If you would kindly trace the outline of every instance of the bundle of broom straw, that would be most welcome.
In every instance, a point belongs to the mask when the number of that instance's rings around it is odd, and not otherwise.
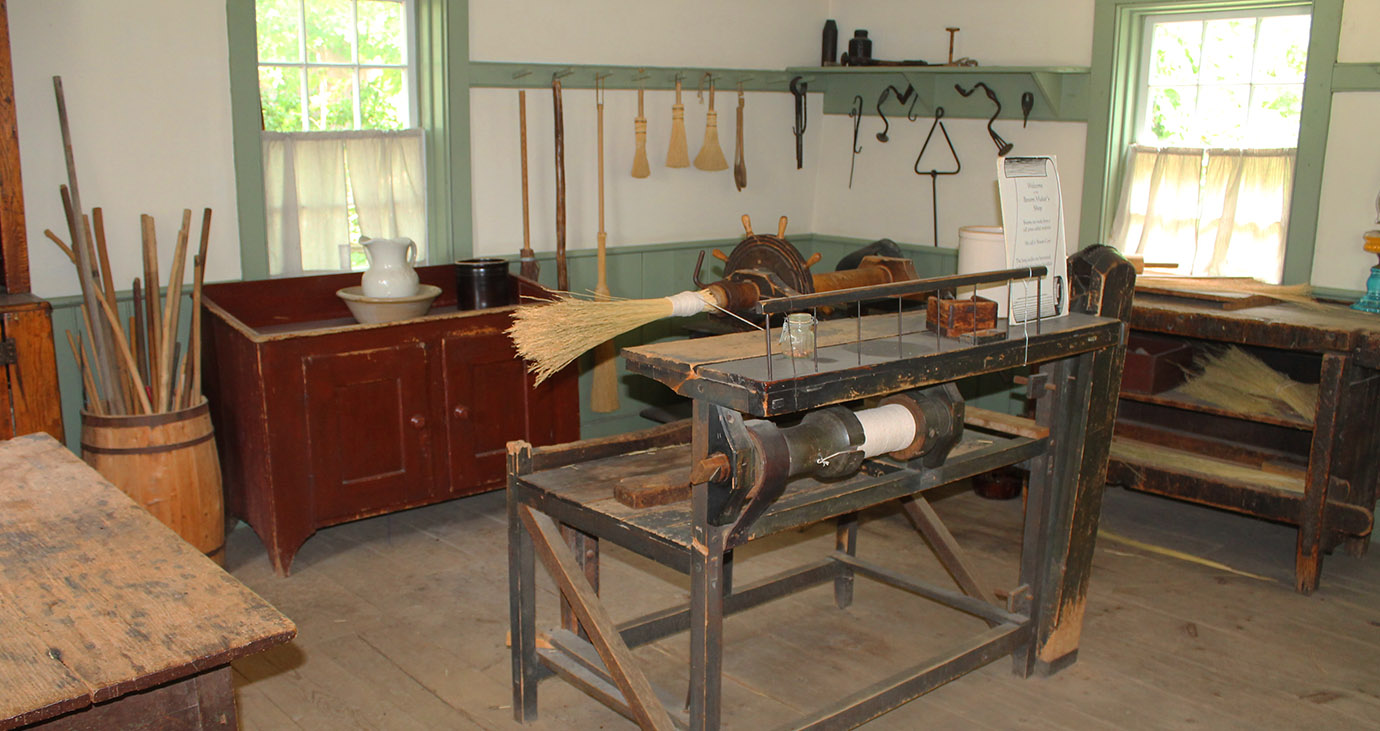
[[[729,166],[720,145],[717,126],[717,114],[715,110],[715,83],[709,75],[709,105],[707,113],[704,143],[694,162],[696,168],[707,171],[717,171],[726,170]]]
[[[686,291],[667,297],[650,299],[593,301],[565,293],[550,303],[524,305],[514,310],[512,326],[507,331],[521,357],[528,361],[528,369],[535,375],[537,384],[559,371],[592,347],[636,328],[667,317],[694,315],[721,304],[710,289],[695,291]]]
[[[1299,416],[1311,421],[1315,417],[1318,385],[1298,382],[1275,370],[1255,356],[1235,346],[1230,346],[1222,350],[1201,354],[1194,359],[1198,373],[1177,389],[1183,395],[1236,412],[1267,416],[1281,414],[1281,404]]]
[[[684,118],[684,107],[682,101],[682,83],[678,77],[675,82],[676,94],[675,102],[672,109],[672,121],[670,141],[665,165],[670,168],[684,168],[690,165]]]

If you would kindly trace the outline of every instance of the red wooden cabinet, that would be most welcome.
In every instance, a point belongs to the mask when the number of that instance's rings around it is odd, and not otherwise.
[[[442,287],[442,293],[425,318],[378,325],[357,325],[334,292],[358,282],[358,274],[206,285],[204,299],[205,390],[212,409],[230,511],[250,524],[265,543],[276,570],[286,576],[297,549],[320,527],[502,487],[505,477],[505,442],[520,438],[541,446],[579,438],[578,390],[575,371],[568,369],[535,388],[505,333],[511,318],[511,307],[471,312],[457,312],[451,266],[419,268],[422,282]],[[543,294],[534,283],[514,278],[515,290],[527,295]]]

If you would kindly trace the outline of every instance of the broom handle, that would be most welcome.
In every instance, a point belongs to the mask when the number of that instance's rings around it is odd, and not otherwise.
[[[604,108],[601,84],[596,80],[598,210],[597,257],[597,281],[595,291],[596,299],[608,300],[610,294],[607,282],[606,261],[606,237],[604,211]],[[616,349],[612,340],[607,340],[595,347],[595,362],[591,393],[591,408],[598,413],[608,413],[618,410]]]
[[[186,252],[189,238],[191,213],[190,209],[184,209],[182,220],[174,253],[174,260],[169,276],[169,287],[164,304],[165,308],[163,326],[163,362],[160,368],[157,401],[159,411],[171,411],[176,362],[176,347],[180,317],[181,295],[184,273]]]
[[[556,210],[556,240],[557,290],[564,292],[569,291],[569,283],[566,256],[566,202],[563,136],[563,116],[561,94],[561,84],[558,79],[553,79],[552,86],[553,94],[555,160]]]
[[[529,191],[527,145],[527,131],[525,90],[519,90],[520,146],[523,222],[523,246],[520,253],[520,270],[523,277],[533,280],[538,278],[539,272],[531,245],[529,203]]]
[[[160,303],[160,280],[159,276],[155,221],[151,215],[141,214],[142,248],[145,275],[144,279],[145,311],[147,334],[146,342],[148,365],[147,384],[157,384],[160,379],[160,366],[162,319],[162,309]]]

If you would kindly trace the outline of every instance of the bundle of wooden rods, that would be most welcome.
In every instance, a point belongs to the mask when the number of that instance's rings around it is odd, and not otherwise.
[[[166,298],[160,301],[157,246],[153,216],[141,216],[144,279],[135,278],[132,283],[134,315],[128,322],[128,331],[116,311],[117,300],[108,251],[102,210],[96,207],[88,220],[81,205],[69,124],[60,76],[53,78],[69,183],[59,187],[71,240],[70,246],[49,229],[44,234],[62,249],[76,267],[83,299],[82,314],[86,338],[66,334],[82,375],[87,410],[94,415],[131,415],[173,412],[198,404],[201,398],[200,303],[212,211],[204,209],[199,249],[193,260],[194,275],[188,349],[177,340],[181,311],[186,253],[191,230],[191,209],[183,211]]]
[[[193,258],[192,307],[186,348],[178,339],[187,251],[191,232],[191,209],[184,209],[165,296],[160,296],[157,241],[153,216],[141,215],[144,277],[132,280],[133,317],[122,323],[116,311],[116,292],[111,274],[102,211],[95,207],[90,218],[82,215],[83,227],[72,231],[72,239],[81,243],[72,248],[50,229],[44,234],[64,251],[83,276],[83,297],[89,293],[98,305],[94,314],[84,303],[81,308],[86,338],[67,331],[67,339],[81,371],[88,412],[97,415],[130,415],[173,412],[193,406],[200,401],[201,381],[200,319],[201,297],[212,210],[203,210],[199,247]],[[82,267],[82,260],[99,261],[99,269]],[[70,200],[66,186],[62,186],[65,206]],[[78,247],[87,247],[86,256],[78,256]],[[69,223],[77,218],[69,207]]]

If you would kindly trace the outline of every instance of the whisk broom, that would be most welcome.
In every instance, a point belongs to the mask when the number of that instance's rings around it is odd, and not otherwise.
[[[620,407],[617,391],[617,351],[611,339],[602,342],[595,348],[591,394],[591,410],[597,413],[612,413]],[[608,300],[610,296],[606,271],[606,252],[607,236],[604,225],[604,155],[603,122],[604,110],[602,82],[596,80],[596,97],[598,138],[598,206],[599,228],[597,235],[597,281],[595,292],[597,299]]]
[[[635,151],[631,175],[635,178],[647,178],[651,174],[646,149],[647,123],[644,114],[644,87],[638,87],[638,113],[634,121],[635,133]],[[682,135],[683,133],[683,121],[682,123]]]
[[[682,81],[677,77],[676,82],[676,98],[672,110],[672,121],[670,143],[667,155],[666,166],[672,168],[682,168],[690,166],[684,119],[684,107],[682,101]]]
[[[552,302],[520,306],[513,312],[513,323],[507,331],[521,357],[528,361],[528,368],[536,377],[537,384],[559,371],[590,348],[592,344],[602,343],[638,327],[672,316],[691,316],[721,304],[711,288],[697,291],[684,291],[668,297],[617,301],[594,301],[578,298],[567,294]]]
[[[711,75],[709,79],[709,106],[707,114],[704,143],[694,162],[695,167],[707,171],[719,171],[728,169],[729,165],[721,148],[717,127],[717,115],[714,104],[715,90],[715,84]]]

